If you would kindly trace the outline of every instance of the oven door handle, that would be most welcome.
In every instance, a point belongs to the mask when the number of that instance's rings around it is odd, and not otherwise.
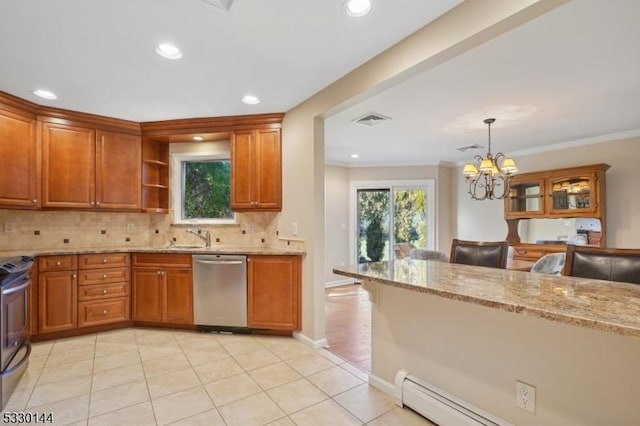
[[[16,287],[11,287],[6,289],[2,288],[2,295],[7,295],[15,293],[23,290],[29,286],[30,284],[30,280],[28,280],[28,281],[21,285]]]
[[[3,376],[7,376],[11,374],[15,371],[19,369],[25,362],[28,362],[31,351],[31,343],[27,341],[25,344],[27,348],[26,352],[22,359],[17,363],[10,368],[1,373]]]

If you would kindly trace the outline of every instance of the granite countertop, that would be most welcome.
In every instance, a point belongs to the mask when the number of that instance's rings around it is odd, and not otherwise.
[[[55,255],[78,254],[115,253],[116,252],[138,252],[161,253],[220,254],[272,255],[306,255],[305,251],[297,249],[274,248],[258,247],[245,247],[215,246],[207,248],[203,247],[183,246],[171,247],[110,247],[96,248],[42,249],[0,250],[0,257],[6,257],[22,255],[36,256]]]
[[[507,311],[628,336],[640,337],[640,285],[524,272],[411,259],[401,259],[391,262],[378,262],[356,266],[337,267],[332,270],[337,274],[438,296]]]

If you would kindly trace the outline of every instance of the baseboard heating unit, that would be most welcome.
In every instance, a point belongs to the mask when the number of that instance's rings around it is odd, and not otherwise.
[[[397,405],[409,408],[441,426],[475,426],[479,425],[492,426],[513,426],[512,424],[496,417],[445,391],[415,376],[411,375],[406,371],[400,369],[395,378],[395,401]]]

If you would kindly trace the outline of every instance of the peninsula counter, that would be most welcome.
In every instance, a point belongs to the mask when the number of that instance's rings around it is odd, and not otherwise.
[[[405,370],[508,422],[520,425],[599,425],[603,424],[640,425],[640,408],[637,403],[640,392],[640,285],[565,277],[410,259],[334,268],[334,273],[358,279],[370,294],[372,305],[372,372],[369,383],[392,394],[394,377],[398,370]],[[533,414],[515,406],[516,379],[536,387],[536,408]]]

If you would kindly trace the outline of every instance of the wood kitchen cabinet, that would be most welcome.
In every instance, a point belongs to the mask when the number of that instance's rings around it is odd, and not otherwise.
[[[169,213],[169,143],[157,141],[150,139],[144,139],[142,143],[142,210],[146,212],[159,213]]]
[[[120,210],[140,210],[140,172],[141,142],[139,136],[113,132],[97,131],[93,128],[45,122],[42,126],[43,163],[43,207],[62,208]]]
[[[233,132],[231,136],[231,208],[235,211],[280,211],[282,207],[282,185],[281,144],[280,129],[261,129],[257,130]]]
[[[133,253],[132,258],[133,316],[134,321],[179,324],[193,324],[193,289],[191,259],[191,254]]]
[[[40,145],[36,137],[36,130],[37,124],[35,115],[26,113],[18,113],[5,109],[0,105],[0,207],[7,208],[36,209],[40,207],[40,162],[41,158]]]
[[[104,253],[100,254],[84,254],[79,256],[78,309],[78,327],[82,327],[126,321],[130,320],[130,257],[128,253]]]
[[[278,330],[287,330],[291,331],[300,329],[301,305],[301,256],[272,255],[266,256],[258,255],[248,256],[247,267],[248,295],[248,326],[252,328]]]
[[[77,288],[78,280],[76,255],[66,255],[62,256],[46,256],[38,258],[38,333],[40,334],[73,329],[77,327]]]

